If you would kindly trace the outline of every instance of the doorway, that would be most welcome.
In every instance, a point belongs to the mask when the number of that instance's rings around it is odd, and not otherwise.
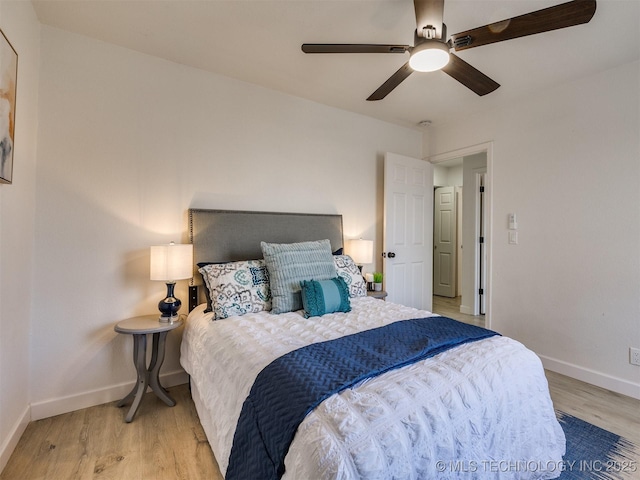
[[[490,294],[490,255],[491,195],[490,188],[491,144],[489,143],[429,158],[434,167],[434,206],[437,202],[437,193],[450,192],[452,186],[455,196],[457,217],[446,225],[450,226],[453,222],[457,226],[449,236],[455,235],[457,259],[455,266],[447,265],[450,273],[443,277],[442,271],[436,270],[447,262],[436,263],[439,256],[436,247],[438,241],[436,237],[437,221],[438,212],[434,211],[434,286],[433,311],[454,318],[458,315],[462,321],[489,326]],[[454,288],[443,294],[436,289],[436,283],[444,278],[455,282]],[[450,187],[439,192],[436,187]],[[455,281],[449,275],[456,275]]]

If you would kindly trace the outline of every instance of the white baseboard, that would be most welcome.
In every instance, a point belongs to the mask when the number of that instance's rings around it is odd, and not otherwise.
[[[119,400],[130,392],[135,382],[129,382],[121,384],[109,386],[104,388],[65,397],[55,398],[31,404],[31,420],[37,420],[89,407]],[[177,371],[160,375],[161,382],[163,386],[170,387],[186,383],[188,382],[188,376],[182,369]]]
[[[11,430],[7,438],[0,447],[0,471],[1,473],[8,462],[11,455],[15,449],[30,420],[30,408],[28,405]]]
[[[632,382],[605,374],[600,372],[548,357],[540,355],[544,368],[597,386],[618,393],[634,398],[640,399],[640,384]]]
[[[470,315],[474,315],[473,309],[474,308],[462,305],[460,307],[460,313]]]

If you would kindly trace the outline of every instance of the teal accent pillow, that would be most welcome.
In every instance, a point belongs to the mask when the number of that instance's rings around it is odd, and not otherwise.
[[[300,291],[300,282],[304,280],[327,280],[337,276],[329,239],[316,241],[285,244],[280,244],[261,242],[261,246],[266,266],[269,274],[272,300],[272,313],[277,314],[302,309],[302,301]]]
[[[324,315],[328,313],[343,312],[348,312],[351,310],[349,296],[349,290],[343,278],[337,277],[328,280],[318,281],[313,280],[301,282],[301,294],[305,318]]]

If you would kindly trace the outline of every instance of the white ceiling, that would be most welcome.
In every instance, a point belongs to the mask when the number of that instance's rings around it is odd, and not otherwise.
[[[206,70],[332,106],[402,125],[415,127],[420,120],[430,120],[435,124],[443,124],[477,111],[494,108],[537,90],[581,78],[640,58],[640,0],[599,0],[594,18],[587,24],[462,51],[459,56],[502,85],[498,90],[484,97],[479,97],[442,72],[414,73],[382,101],[368,103],[365,99],[408,59],[408,55],[375,54],[307,55],[300,50],[301,43],[375,43],[412,44],[415,25],[412,0],[142,0],[32,0],[36,13],[42,23],[183,64]],[[444,19],[451,34],[561,3],[564,0],[445,0]]]

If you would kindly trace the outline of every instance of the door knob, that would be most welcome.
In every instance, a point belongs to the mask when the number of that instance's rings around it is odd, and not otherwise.
[[[396,254],[394,252],[390,252],[387,254],[388,258],[395,258]]]

